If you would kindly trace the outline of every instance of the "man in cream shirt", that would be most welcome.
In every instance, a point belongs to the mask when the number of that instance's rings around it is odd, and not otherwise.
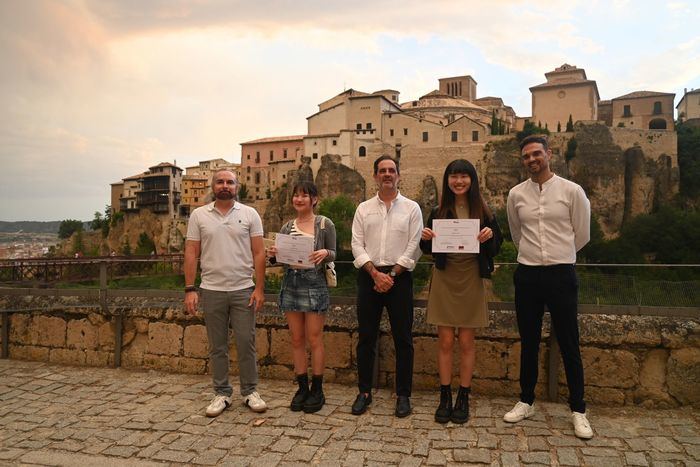
[[[358,383],[359,393],[352,407],[352,414],[359,415],[366,411],[372,400],[371,392],[375,349],[383,307],[387,307],[396,354],[396,389],[397,399],[395,413],[396,417],[407,417],[411,412],[410,400],[412,385],[413,363],[414,352],[412,338],[413,312],[413,290],[412,271],[420,254],[419,244],[423,223],[421,210],[417,203],[401,195],[398,189],[398,183],[400,178],[398,162],[386,154],[376,159],[374,163],[374,179],[378,186],[377,195],[361,203],[356,210],[352,227],[352,249],[355,267],[360,269],[357,280],[357,309],[359,338],[357,348]]]
[[[587,440],[594,435],[587,417],[584,396],[584,377],[579,345],[579,334],[577,316],[577,300],[578,284],[575,270],[576,254],[590,239],[590,204],[582,188],[578,185],[554,174],[550,167],[552,154],[545,136],[530,135],[520,143],[522,162],[530,178],[511,189],[507,201],[508,220],[513,241],[518,250],[518,266],[514,274],[516,315],[521,339],[520,382],[521,389],[520,400],[504,417],[504,421],[514,423],[534,415],[534,391],[538,376],[538,351],[541,338],[542,320],[545,305],[550,313],[551,320],[562,354],[569,392],[569,404],[576,436]]]

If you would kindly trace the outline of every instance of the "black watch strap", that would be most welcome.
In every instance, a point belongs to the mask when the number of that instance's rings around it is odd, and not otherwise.
[[[186,286],[185,289],[185,293],[192,292],[197,292],[198,290],[198,288],[197,287],[193,285],[194,286]]]

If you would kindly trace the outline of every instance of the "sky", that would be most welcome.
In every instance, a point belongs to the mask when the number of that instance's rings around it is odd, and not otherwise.
[[[470,74],[478,83],[477,96],[499,96],[521,116],[531,115],[530,87],[545,82],[544,74],[565,62],[585,69],[588,78],[596,81],[602,100],[641,90],[674,92],[678,103],[685,89],[700,88],[700,8],[697,1],[597,0],[578,1],[448,0],[263,1],[205,0],[1,0],[0,9],[0,220],[88,220],[110,203],[110,184],[167,160],[183,168],[219,156],[232,162],[240,161],[240,143],[261,137],[306,134],[306,118],[318,110],[317,104],[349,88],[367,92],[390,88],[400,91],[400,102],[413,100],[437,88],[437,78]]]

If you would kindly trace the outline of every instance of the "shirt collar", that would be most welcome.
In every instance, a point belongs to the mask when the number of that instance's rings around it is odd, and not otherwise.
[[[207,205],[207,210],[211,212],[216,211],[218,214],[219,212],[215,207],[215,200]],[[236,210],[240,209],[240,203],[236,201],[235,201],[233,206],[232,208],[227,214],[231,212],[231,210]]]
[[[399,199],[403,198],[403,197],[400,192],[400,191],[397,190],[397,196],[391,201],[392,205],[398,201]],[[379,194],[378,191],[374,198],[376,199],[378,203],[384,204],[384,202],[379,196]]]
[[[555,174],[553,174],[553,176],[542,184],[542,189],[548,187],[554,183],[555,179],[560,178]],[[539,183],[535,182],[530,178],[528,178],[529,183],[535,186],[539,187]]]

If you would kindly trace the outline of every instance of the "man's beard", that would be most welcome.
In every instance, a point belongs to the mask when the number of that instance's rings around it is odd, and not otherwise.
[[[215,195],[216,199],[221,200],[229,200],[234,198],[234,194],[232,192],[223,190],[218,192]]]

